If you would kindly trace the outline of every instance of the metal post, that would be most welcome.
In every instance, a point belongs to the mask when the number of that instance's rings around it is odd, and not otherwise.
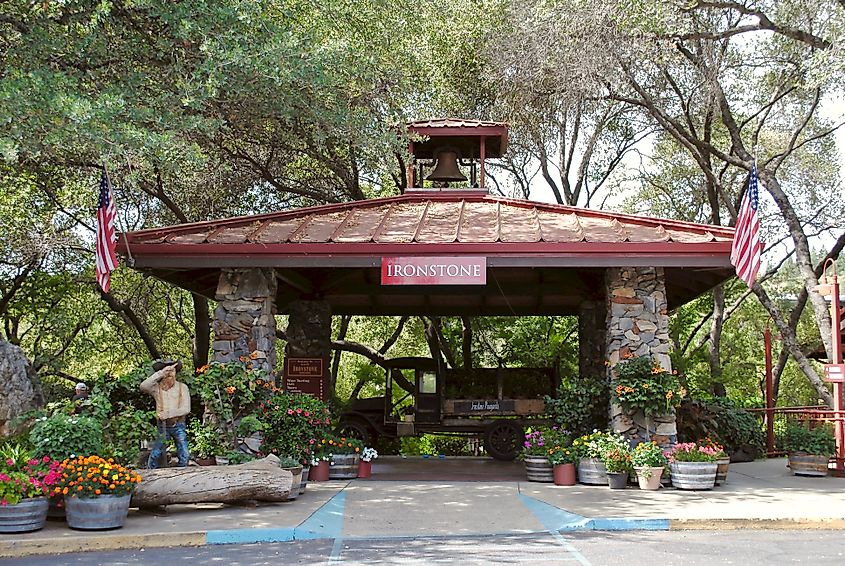
[[[836,463],[836,470],[840,472],[845,471],[845,384],[840,381],[833,384],[835,417],[835,428],[837,448]],[[831,303],[831,313],[832,335],[833,342],[830,362],[836,364],[842,364],[841,340],[840,301],[838,280],[834,263],[833,275],[831,279],[831,288],[832,292]]]
[[[767,430],[766,434],[767,450],[767,454],[772,455],[775,450],[774,425],[774,393],[772,363],[772,339],[771,332],[768,322],[764,334],[765,356],[766,392],[766,422]]]
[[[479,188],[484,189],[486,188],[486,167],[485,163],[486,157],[486,136],[480,136],[480,181]]]

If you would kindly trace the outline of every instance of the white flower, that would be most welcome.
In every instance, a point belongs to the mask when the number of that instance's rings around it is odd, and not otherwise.
[[[367,447],[363,450],[361,458],[363,462],[369,462],[372,460],[377,458],[378,454],[375,448]]]

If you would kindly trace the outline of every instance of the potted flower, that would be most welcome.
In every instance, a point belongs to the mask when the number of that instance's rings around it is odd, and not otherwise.
[[[632,470],[631,451],[628,446],[620,446],[608,445],[602,453],[601,458],[607,471],[608,484],[611,489],[624,489],[627,485],[630,474]]]
[[[623,436],[619,434],[595,430],[591,433],[580,437],[574,440],[572,445],[578,456],[577,470],[578,480],[581,484],[596,485],[607,485],[607,471],[601,455],[608,449],[615,447],[628,449],[629,443]]]
[[[35,458],[32,451],[17,445],[6,444],[0,450],[0,533],[14,533],[38,530],[43,528],[47,515],[49,494],[61,475],[61,464],[47,456]]]
[[[698,445],[707,447],[713,450],[716,458],[717,469],[715,485],[720,485],[725,482],[729,468],[730,458],[726,452],[723,445],[716,442],[709,437],[707,437],[698,441]]]
[[[545,437],[552,431],[549,427],[538,427],[534,429],[528,429],[524,437],[522,456],[525,466],[528,481],[541,482],[553,482],[553,468],[548,459],[548,448]]]
[[[570,446],[562,446],[558,445],[548,449],[548,461],[553,467],[553,472],[554,484],[560,486],[572,486],[576,484],[576,465],[578,458],[576,451]]]
[[[362,441],[354,438],[340,437],[330,437],[327,441],[328,449],[331,455],[330,462],[329,479],[352,479],[357,477],[361,453],[364,448]]]
[[[639,443],[635,448],[631,457],[631,462],[636,473],[640,489],[647,490],[655,490],[659,489],[662,476],[668,461],[661,447],[655,441]]]
[[[372,447],[365,447],[361,455],[361,461],[358,468],[358,478],[367,478],[371,477],[372,471],[372,460],[378,458],[378,454],[376,449]]]
[[[318,441],[310,452],[310,470],[308,479],[317,482],[329,481],[330,464],[331,454],[329,450],[328,440],[324,438]]]
[[[98,530],[122,527],[127,516],[132,490],[142,480],[139,475],[118,464],[111,457],[107,460],[96,455],[66,459],[62,464],[63,468],[62,478],[57,482],[54,492],[64,494],[68,524],[71,528],[87,530]]]
[[[829,427],[825,425],[810,429],[797,423],[789,423],[787,427],[783,445],[788,454],[788,464],[793,475],[810,476],[818,477],[828,475],[828,462],[831,455],[835,453],[836,447],[835,439]]]
[[[679,443],[674,445],[667,455],[669,460],[672,482],[677,489],[700,490],[712,489],[715,484],[717,466],[716,461],[717,451],[709,446],[701,446],[693,442],[688,443]]]

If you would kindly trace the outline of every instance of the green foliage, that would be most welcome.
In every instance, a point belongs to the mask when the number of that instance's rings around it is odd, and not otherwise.
[[[216,455],[222,455],[224,451],[224,444],[221,438],[222,434],[212,423],[204,424],[197,418],[192,418],[187,425],[187,430],[189,445],[191,452],[198,457],[203,458],[209,458]]]
[[[258,405],[258,416],[263,424],[264,432],[262,436],[261,452],[267,454],[271,453],[281,456],[290,456],[307,465],[318,456],[323,457],[326,452],[323,448],[331,430],[331,421],[329,409],[325,403],[310,395],[297,395],[285,393],[280,390],[273,390],[272,395]]]
[[[544,397],[546,414],[559,427],[577,436],[584,435],[595,429],[607,426],[608,397],[609,393],[607,382],[603,377],[582,377],[563,379],[554,398],[548,396]]]
[[[105,445],[102,427],[99,421],[89,416],[73,416],[61,413],[57,413],[47,417],[42,417],[37,420],[30,433],[30,439],[35,449],[35,455],[39,457],[48,456],[56,461],[81,455],[102,454]]]
[[[399,453],[406,455],[426,455],[435,456],[439,455],[454,456],[467,456],[472,454],[468,444],[468,437],[456,435],[423,434],[419,437],[403,437],[399,439]]]
[[[112,458],[121,465],[128,466],[134,466],[138,460],[141,442],[150,440],[156,437],[155,415],[154,411],[138,409],[132,406],[120,403],[117,410],[112,412],[107,419],[102,421],[105,441],[103,455],[107,458]]]
[[[669,413],[673,407],[677,406],[685,395],[686,391],[680,384],[676,376],[662,368],[657,361],[645,356],[639,357],[635,356],[622,361],[613,368],[616,377],[612,384],[613,397],[629,412],[635,412],[640,411],[649,416]]]
[[[231,450],[225,453],[225,457],[230,465],[242,464],[254,460],[255,456],[251,454],[238,450]]]
[[[253,368],[248,357],[239,361],[223,363],[213,362],[199,369],[194,382],[195,391],[203,401],[207,410],[223,432],[229,447],[233,449],[238,445],[240,437],[238,423],[255,409],[254,404],[257,397],[257,391],[271,387],[263,371]],[[252,421],[254,426],[257,421]]]
[[[754,457],[761,452],[765,444],[765,439],[760,421],[753,415],[730,400],[723,398],[706,399],[690,399],[681,404],[677,413],[678,421],[678,438],[684,441],[693,441],[703,438],[711,438],[723,446],[728,455],[742,451]]]
[[[291,457],[285,456],[281,456],[283,457],[279,457],[279,466],[282,468],[298,468],[302,467],[302,463],[296,459]]]
[[[786,429],[786,433],[784,437],[784,449],[789,452],[801,452],[809,454],[830,456],[834,454],[836,450],[836,442],[830,425],[822,425],[812,428],[796,423],[789,423]]]

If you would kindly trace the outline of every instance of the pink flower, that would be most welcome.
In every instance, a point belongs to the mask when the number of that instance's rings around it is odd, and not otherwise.
[[[288,409],[287,412],[288,415],[293,415],[293,411],[292,409]]]
[[[297,414],[302,414],[302,410],[301,408],[297,408],[296,411]]]
[[[309,417],[310,415],[308,411],[305,411],[304,414],[305,417]]]
[[[11,466],[15,464],[14,460],[12,459],[7,459],[6,461],[7,465]]]
[[[309,440],[309,444],[313,445],[315,442],[315,438],[314,440],[313,438]]]
[[[50,457],[45,455],[42,459],[43,464],[44,463],[48,463],[50,461]]]

